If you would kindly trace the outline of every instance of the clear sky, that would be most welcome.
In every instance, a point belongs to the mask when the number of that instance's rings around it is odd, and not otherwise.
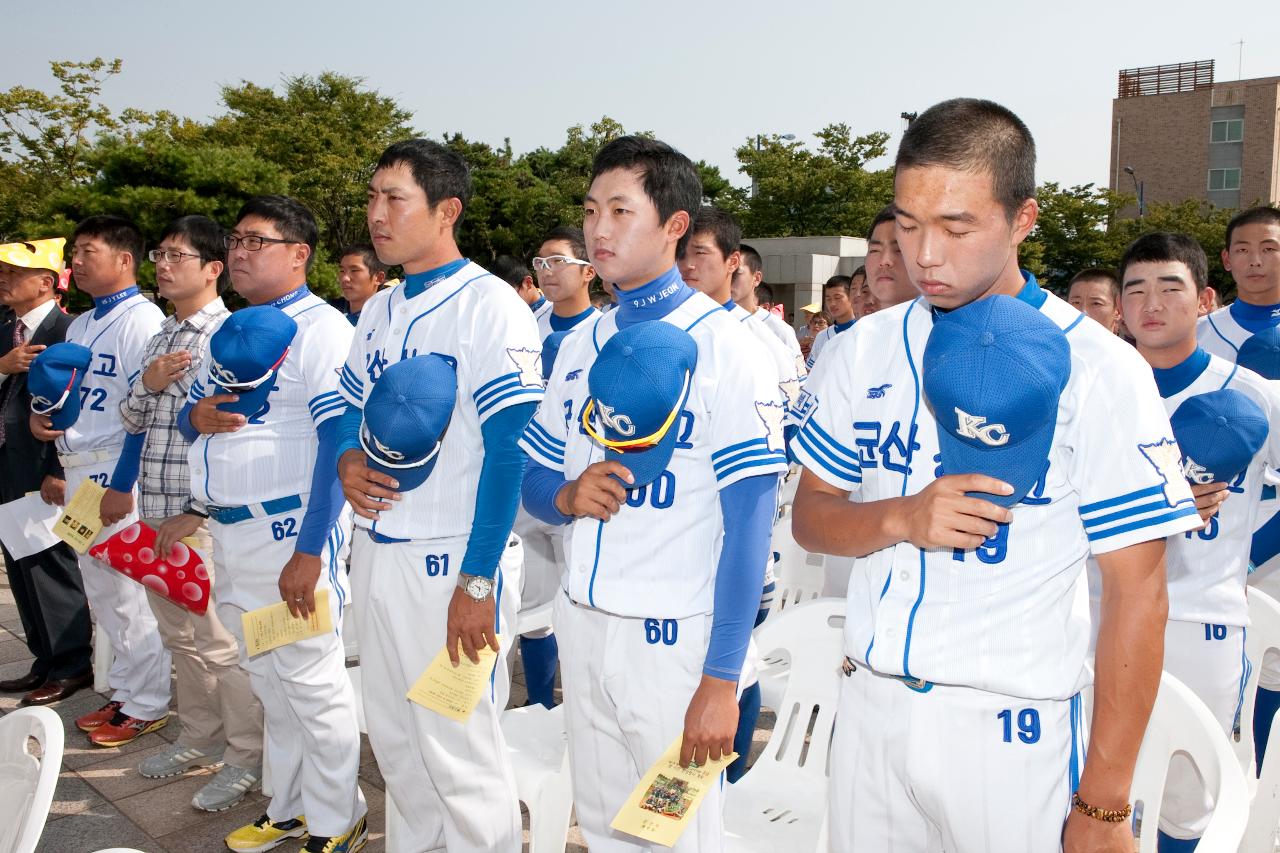
[[[124,70],[103,95],[110,106],[168,110],[202,119],[220,112],[219,87],[245,80],[272,86],[285,76],[330,70],[356,76],[414,113],[415,128],[432,136],[454,131],[496,145],[508,136],[517,152],[560,145],[567,127],[609,115],[633,130],[651,130],[696,159],[706,159],[743,186],[732,151],[755,133],[795,133],[803,142],[827,123],[845,122],[857,133],[889,130],[891,154],[904,124],[899,115],[956,95],[986,97],[1007,105],[1028,123],[1039,145],[1039,180],[1107,184],[1111,101],[1121,68],[1215,58],[1218,81],[1237,79],[1238,40],[1244,38],[1244,77],[1280,76],[1280,16],[1273,0],[1225,0],[1213,3],[1076,0],[1072,2],[860,3],[825,0],[716,0],[579,2],[514,0],[338,2],[328,0],[192,2],[147,0],[100,3],[44,0],[25,34],[11,27],[0,67],[0,89],[19,84],[50,89],[49,59],[123,58]]]

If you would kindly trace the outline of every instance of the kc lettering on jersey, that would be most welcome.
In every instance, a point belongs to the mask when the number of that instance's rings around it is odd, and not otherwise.
[[[845,651],[849,657],[879,672],[1028,698],[1067,699],[1087,682],[1085,662],[1090,626],[1084,564],[1087,556],[1182,532],[1198,524],[1194,501],[1175,461],[1173,478],[1142,451],[1173,437],[1150,370],[1137,353],[1053,295],[1029,286],[1023,297],[1063,329],[1071,349],[1071,377],[1063,394],[1047,472],[1014,510],[1014,519],[976,549],[920,549],[905,541],[856,560],[849,585]],[[870,315],[830,341],[808,380],[796,419],[801,425],[791,444],[792,453],[812,473],[863,503],[914,494],[946,472],[941,469],[936,421],[921,390],[920,364],[934,319],[922,298]],[[995,447],[1018,439],[978,411],[957,413],[967,434]]]
[[[145,346],[150,337],[159,332],[164,316],[162,311],[132,287],[105,305],[77,316],[68,327],[66,340],[84,345],[93,352],[91,364],[80,388],[81,412],[75,423],[56,443],[59,453],[72,454],[121,446],[124,439],[124,429],[119,407],[140,375]]]
[[[456,367],[458,383],[456,406],[433,473],[419,488],[405,492],[392,509],[382,512],[376,523],[357,516],[354,523],[389,538],[414,540],[454,538],[470,534],[483,456],[482,424],[492,415],[514,405],[539,402],[544,392],[540,361],[541,345],[534,316],[509,285],[472,262],[433,284],[413,298],[406,298],[404,284],[375,293],[362,311],[346,361],[341,370],[340,393],[345,401],[362,409],[367,395],[388,365],[420,355],[437,354]]]
[[[573,601],[621,616],[674,619],[712,612],[712,593],[723,531],[718,490],[746,477],[786,471],[782,429],[784,410],[773,365],[761,351],[756,340],[724,307],[697,292],[659,322],[670,322],[687,331],[698,345],[698,362],[689,396],[673,427],[678,437],[670,464],[654,482],[628,491],[624,507],[608,523],[581,517],[566,528],[564,589]],[[604,450],[582,428],[582,411],[589,398],[588,375],[600,348],[617,330],[615,313],[608,313],[584,323],[562,342],[546,397],[519,442],[532,459],[575,480],[589,465],[604,459]],[[622,413],[610,412],[615,424],[623,426]]]
[[[339,371],[350,345],[352,330],[346,317],[304,287],[281,300],[281,309],[296,321],[298,328],[286,358],[279,369],[272,390],[261,409],[249,416],[246,425],[234,432],[199,436],[188,451],[193,496],[205,503],[232,505],[263,502],[293,495],[309,496],[318,445],[317,427],[325,421],[340,414],[346,407],[338,393]],[[221,393],[212,381],[213,359],[206,359],[210,369],[192,385],[188,400],[193,403],[207,395]]]

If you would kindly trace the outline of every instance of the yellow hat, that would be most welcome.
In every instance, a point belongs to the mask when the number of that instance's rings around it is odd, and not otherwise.
[[[64,257],[65,238],[51,238],[39,240],[11,243],[0,245],[0,263],[6,263],[17,267],[35,269],[45,269],[61,273],[65,266]]]
[[[813,314],[819,313],[822,309],[821,303],[814,302],[804,306],[801,309],[802,311]]]

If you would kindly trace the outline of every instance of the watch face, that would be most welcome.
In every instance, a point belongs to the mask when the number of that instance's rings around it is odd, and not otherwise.
[[[466,584],[466,592],[475,599],[482,600],[488,596],[492,589],[493,583],[486,578],[475,577],[468,580]]]

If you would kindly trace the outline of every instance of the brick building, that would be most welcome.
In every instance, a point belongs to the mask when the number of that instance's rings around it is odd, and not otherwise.
[[[1113,100],[1110,189],[1135,194],[1135,182],[1141,182],[1145,204],[1200,199],[1221,208],[1242,208],[1258,202],[1278,203],[1280,192],[1280,76],[1215,83],[1213,60],[1119,71],[1118,96]],[[1121,215],[1136,216],[1137,206],[1130,206]]]

